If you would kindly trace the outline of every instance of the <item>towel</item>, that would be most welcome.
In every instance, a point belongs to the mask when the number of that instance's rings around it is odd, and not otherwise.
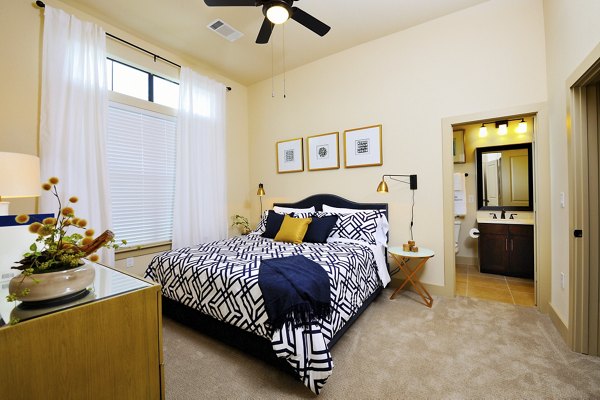
[[[258,283],[263,295],[269,323],[274,329],[280,329],[286,320],[308,325],[318,318],[322,319],[331,315],[331,307],[329,278],[327,272],[317,263],[301,255],[262,260],[259,269]]]
[[[454,173],[454,179],[453,177],[454,185],[454,216],[465,216],[467,211],[466,192],[466,186],[465,177],[464,173]]]

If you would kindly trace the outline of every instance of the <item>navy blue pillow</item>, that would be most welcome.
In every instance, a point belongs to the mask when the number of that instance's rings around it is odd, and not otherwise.
[[[262,234],[262,237],[274,239],[278,232],[282,224],[285,215],[279,214],[272,210],[269,210],[268,213],[265,230]]]
[[[337,215],[332,216],[328,216],[320,217],[313,216],[312,221],[309,225],[306,233],[303,240],[304,242],[317,243],[325,243],[330,234],[334,227],[338,219]]]

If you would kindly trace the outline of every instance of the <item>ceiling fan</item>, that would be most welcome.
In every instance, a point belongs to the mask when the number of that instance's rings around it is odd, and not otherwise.
[[[323,36],[328,33],[331,28],[319,20],[297,7],[292,6],[295,0],[204,0],[207,6],[253,6],[255,7],[262,6],[265,17],[257,37],[256,43],[261,44],[265,44],[269,41],[273,28],[275,24],[281,24],[291,18],[317,34]]]

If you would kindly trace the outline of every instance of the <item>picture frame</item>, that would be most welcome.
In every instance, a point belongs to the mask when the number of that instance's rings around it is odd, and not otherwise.
[[[349,168],[373,166],[378,166],[383,165],[382,132],[382,124],[352,129],[344,131],[344,140],[345,168]]]
[[[303,138],[285,140],[276,142],[277,170],[278,173],[283,173],[300,172],[304,170],[303,142]]]
[[[453,161],[455,164],[460,163],[466,163],[465,149],[464,142],[464,138],[465,130],[463,129],[453,130]]]
[[[338,169],[340,168],[339,157],[339,132],[332,132],[330,133],[316,135],[307,137],[308,170],[311,171]]]

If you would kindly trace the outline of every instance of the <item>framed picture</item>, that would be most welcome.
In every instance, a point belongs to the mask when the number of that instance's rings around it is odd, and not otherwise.
[[[293,139],[277,142],[276,146],[277,160],[277,172],[279,173],[300,172],[304,170],[303,157],[303,138],[296,138],[298,139]]]
[[[340,167],[339,162],[339,153],[338,149],[339,137],[339,132],[336,132],[307,137],[308,165],[308,170],[310,171],[334,169],[338,169]]]
[[[464,133],[465,133],[464,129],[453,130],[453,157],[454,163],[465,163],[466,161],[465,155],[464,138]]]
[[[344,133],[345,168],[372,166],[378,166],[383,164],[382,147],[382,125],[377,125],[347,130]]]

